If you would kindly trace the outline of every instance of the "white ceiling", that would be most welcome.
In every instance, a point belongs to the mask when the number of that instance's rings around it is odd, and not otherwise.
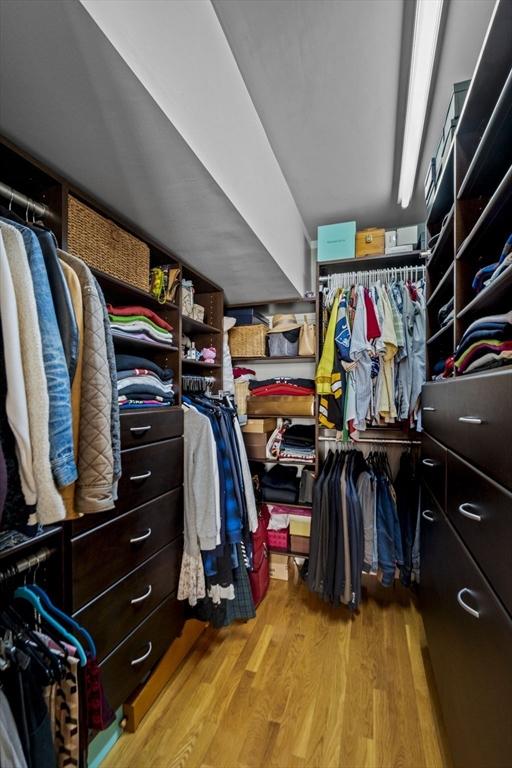
[[[494,4],[493,0],[446,0],[449,5],[443,46],[414,200],[404,213],[398,205],[395,169],[401,159],[394,156],[396,132],[402,128],[403,114],[397,114],[402,36],[402,17],[406,0],[291,0],[255,1],[213,0],[214,6],[271,143],[312,239],[316,239],[316,227],[320,224],[356,219],[358,226],[389,226],[420,221],[425,218],[422,185],[427,163],[440,133],[453,83],[471,76]]]
[[[125,216],[223,286],[231,302],[295,295],[295,286],[254,231],[190,146],[78,0],[0,0],[0,132],[50,165],[91,194]],[[423,220],[422,184],[427,158],[433,149],[441,127],[453,82],[471,75],[492,9],[494,0],[449,0],[446,30],[414,201],[405,213],[396,205],[396,170],[399,160],[394,149],[404,120],[399,108],[403,14],[413,0],[212,0],[248,90],[310,236],[314,241],[318,224],[355,218],[359,226],[385,226]],[[186,0],[161,0],[167,11]],[[169,79],[185,76],[170,70]]]

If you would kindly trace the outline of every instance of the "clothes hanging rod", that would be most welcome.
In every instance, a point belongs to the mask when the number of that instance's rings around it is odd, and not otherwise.
[[[6,570],[0,572],[0,583],[5,581],[22,573],[36,568],[55,554],[58,551],[54,548],[43,547],[35,553],[20,559],[11,565],[7,566]]]
[[[347,277],[352,276],[355,281],[359,280],[363,278],[377,276],[381,277],[390,276],[396,276],[402,273],[409,272],[424,276],[427,268],[423,265],[404,265],[406,266],[385,267],[368,270],[348,270],[344,272],[337,272],[329,275],[321,276],[317,279],[322,283],[331,281],[337,277]]]
[[[30,211],[43,219],[55,219],[54,215],[46,205],[35,201],[0,181],[0,195],[11,203],[15,203],[20,206],[25,208],[26,212]]]
[[[421,445],[421,441],[417,440],[395,439],[377,439],[361,438],[359,439],[350,441],[350,443],[356,445],[361,443],[374,444],[392,444],[415,445]],[[320,435],[319,440],[321,442],[335,442],[347,444],[347,441],[340,440],[333,436],[324,437]]]

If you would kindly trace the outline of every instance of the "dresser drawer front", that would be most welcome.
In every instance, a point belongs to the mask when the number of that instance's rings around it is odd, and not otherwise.
[[[100,666],[106,695],[110,705],[115,709],[128,699],[165,652],[171,643],[181,632],[183,624],[183,606],[175,598],[169,597],[125,640],[125,641],[102,662]]]
[[[422,440],[421,463],[422,481],[430,490],[439,505],[444,509],[445,505],[446,477],[446,449],[423,432]]]
[[[71,544],[72,558],[72,581],[73,585],[72,610],[76,611],[140,565],[164,546],[183,533],[183,512],[182,489],[178,488],[127,513],[116,517],[109,522],[72,540]]]
[[[122,451],[121,456],[123,473],[119,483],[116,507],[117,511],[127,511],[182,484],[183,480],[183,438],[179,437],[142,447]]]
[[[422,515],[421,592],[423,614],[429,650],[456,768],[504,768],[509,764],[512,747],[512,729],[505,723],[512,695],[512,662],[510,651],[512,640],[512,622],[446,517],[437,508],[429,520]]]
[[[183,544],[183,540],[181,536],[163,549],[76,614],[77,619],[93,636],[96,644],[98,660],[102,660],[128,635],[169,595],[174,595],[177,591]]]
[[[512,614],[512,558],[510,549],[512,540],[512,494],[505,490],[450,452],[448,452],[447,491],[447,514],[490,582],[507,607],[508,611]]]
[[[126,449],[180,436],[183,434],[183,412],[181,408],[161,408],[149,410],[121,412],[120,418],[121,430],[121,447]]]
[[[505,487],[512,489],[512,454],[503,438],[509,433],[512,426],[512,370],[497,371],[477,376],[459,377],[449,382],[424,385],[423,394],[423,413],[425,430],[445,445],[468,460]],[[434,411],[426,410],[433,407]]]

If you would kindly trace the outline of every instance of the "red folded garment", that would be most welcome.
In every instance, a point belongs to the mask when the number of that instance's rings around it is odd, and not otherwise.
[[[255,371],[251,369],[243,367],[234,367],[233,370],[233,375],[235,379],[238,378],[243,375],[256,375]]]
[[[153,321],[158,326],[168,331],[173,331],[173,327],[153,311],[147,308],[139,306],[127,306],[117,307],[107,303],[107,309],[110,314],[123,316],[138,315],[142,315]]]
[[[312,395],[315,391],[314,388],[305,387],[291,384],[281,383],[277,383],[275,384],[256,388],[250,391],[251,396],[265,396],[270,395],[277,396],[281,395],[296,396]]]

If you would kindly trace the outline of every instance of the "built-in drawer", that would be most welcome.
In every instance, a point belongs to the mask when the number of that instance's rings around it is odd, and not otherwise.
[[[507,436],[512,426],[512,369],[458,377],[450,382],[428,384],[423,387],[423,420],[426,431],[448,447],[468,460],[505,487],[512,489],[512,452],[508,449]]]
[[[439,505],[444,509],[445,505],[446,477],[446,449],[424,432],[422,438],[421,465],[422,479],[432,493]]]
[[[120,511],[126,511],[181,485],[183,481],[183,438],[179,437],[138,448],[123,450],[121,454],[122,464],[122,476],[119,482],[116,509]]]
[[[73,539],[71,543],[72,569],[72,611],[76,611],[140,565],[164,546],[183,533],[183,517],[182,488],[177,488],[141,506]]]
[[[110,705],[115,709],[122,704],[145,678],[172,642],[181,632],[183,624],[183,605],[173,597],[169,597],[132,633],[100,665],[105,692]]]
[[[450,744],[456,768],[504,768],[509,765],[512,752],[512,729],[510,725],[510,702],[512,698],[512,622],[448,519],[434,504],[421,512],[421,571],[420,594],[428,645]]]
[[[447,478],[447,514],[508,610],[512,615],[512,558],[511,553],[512,531],[512,494],[473,468],[463,460],[448,451]]]
[[[120,418],[121,432],[121,444],[123,449],[130,448],[179,436],[183,434],[183,412],[181,408],[174,407],[170,408],[159,408],[121,412]]]
[[[77,613],[75,617],[92,635],[95,641],[98,659],[102,660],[161,603],[164,598],[177,592],[179,573],[184,539],[180,537],[156,554]]]

